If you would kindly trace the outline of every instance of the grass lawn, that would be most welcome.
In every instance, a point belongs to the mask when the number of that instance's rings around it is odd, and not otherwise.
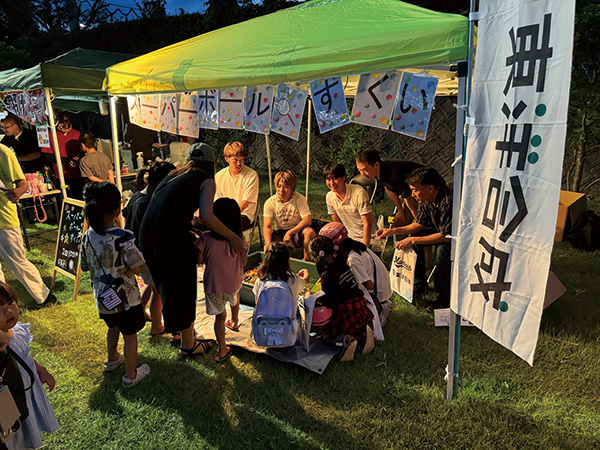
[[[32,323],[32,355],[55,375],[58,384],[49,397],[62,427],[57,433],[43,437],[48,449],[395,449],[600,449],[600,304],[598,300],[600,252],[586,253],[576,251],[567,243],[555,243],[551,268],[569,290],[544,313],[533,368],[473,327],[462,329],[459,390],[456,400],[448,404],[444,379],[447,360],[448,330],[431,326],[432,314],[397,298],[385,329],[386,341],[377,344],[373,353],[344,364],[332,362],[324,374],[318,375],[264,356],[237,350],[227,363],[216,364],[212,355],[189,362],[180,362],[166,337],[150,338],[148,325],[139,335],[139,361],[151,365],[151,376],[132,391],[121,389],[122,368],[104,377],[101,364],[105,357],[105,324],[98,319],[87,274],[82,279],[79,297],[72,302],[73,281],[59,275],[56,291],[60,305],[35,311],[33,301],[5,266],[7,281],[17,290],[21,305],[22,321]],[[52,230],[32,237],[29,259],[39,267],[48,285],[51,277],[56,235]],[[324,202],[325,184],[318,180],[311,185],[309,201],[315,217],[327,217]],[[268,186],[264,182],[261,188],[261,203],[268,197]],[[392,204],[387,199],[377,206],[378,213]],[[297,189],[304,194],[303,182]]]

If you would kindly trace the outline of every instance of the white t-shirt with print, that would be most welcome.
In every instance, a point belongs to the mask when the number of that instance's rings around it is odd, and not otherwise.
[[[344,200],[340,200],[336,194],[331,191],[326,194],[326,201],[328,214],[332,215],[334,214],[338,215],[341,221],[348,231],[348,236],[353,239],[362,242],[363,238],[363,224],[361,216],[370,213],[372,226],[371,235],[373,239],[377,230],[376,220],[372,209],[368,195],[364,188],[358,185],[346,184],[346,192]]]
[[[123,304],[123,308],[126,310],[141,303],[139,288],[132,270],[146,264],[142,254],[135,244],[135,234],[128,230],[113,227],[107,229],[105,235],[100,235],[90,228],[86,233],[82,242],[80,263],[82,270],[90,272],[96,306],[101,314],[117,313],[117,310],[106,311],[98,299],[98,295],[104,291],[112,281],[120,277],[123,278],[125,291],[127,295],[127,304]]]
[[[288,230],[296,226],[304,217],[312,215],[306,199],[302,194],[294,191],[288,202],[284,203],[280,200],[278,196],[274,195],[265,202],[263,214],[265,218],[273,218],[274,222],[274,229]]]
[[[215,181],[216,187],[215,200],[219,198],[231,198],[237,201],[239,206],[243,201],[248,201],[249,205],[241,214],[246,216],[252,224],[256,213],[259,189],[259,178],[257,172],[247,166],[243,166],[241,172],[234,176],[230,175],[229,166],[221,170],[215,175]]]

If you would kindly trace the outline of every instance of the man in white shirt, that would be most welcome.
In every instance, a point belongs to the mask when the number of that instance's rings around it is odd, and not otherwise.
[[[375,218],[372,210],[367,192],[360,186],[345,183],[346,179],[346,174],[344,166],[338,163],[330,162],[323,168],[323,173],[327,186],[330,190],[326,196],[326,201],[328,212],[331,215],[334,222],[341,222],[346,227],[349,237],[362,243],[369,249],[371,241],[377,231]]]
[[[281,241],[287,245],[292,245],[298,248],[302,247],[304,251],[304,260],[310,260],[310,254],[308,248],[310,241],[314,238],[315,233],[312,227],[312,216],[306,198],[295,190],[297,183],[297,177],[293,171],[283,171],[276,174],[275,179],[276,193],[265,202],[264,209],[264,227],[263,234],[265,242],[265,252],[272,241]]]
[[[221,170],[215,175],[216,190],[215,199],[226,197],[236,200],[240,208],[242,215],[242,230],[249,229],[254,220],[257,208],[257,204],[259,189],[259,178],[257,173],[250,168],[244,165],[246,153],[244,146],[239,142],[233,142],[227,144],[224,149],[225,159],[229,166]]]

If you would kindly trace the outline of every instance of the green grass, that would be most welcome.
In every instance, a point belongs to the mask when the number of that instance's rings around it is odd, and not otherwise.
[[[459,389],[457,398],[449,404],[445,399],[444,369],[447,363],[448,330],[431,326],[432,314],[396,298],[385,331],[386,341],[377,345],[374,352],[344,365],[333,361],[323,375],[316,375],[300,368],[237,349],[226,364],[216,364],[211,355],[188,363],[180,362],[166,337],[149,338],[149,326],[139,334],[139,360],[152,366],[151,376],[133,390],[123,390],[120,384],[122,370],[103,376],[100,366],[105,357],[105,325],[97,317],[87,276],[82,279],[79,298],[72,302],[73,281],[59,275],[56,293],[61,303],[53,308],[34,310],[33,301],[4,265],[8,282],[17,289],[22,309],[22,321],[32,323],[32,355],[55,375],[58,385],[49,396],[62,428],[58,432],[44,437],[47,449],[402,449],[600,449],[600,304],[598,300],[600,252],[586,253],[573,250],[568,243],[555,243],[551,268],[569,290],[544,313],[533,368],[474,328],[462,329]],[[50,284],[56,234],[49,231],[32,237],[32,251],[28,254]],[[308,197],[315,217],[325,217],[323,195],[327,188],[319,181],[313,183]],[[261,201],[268,197],[268,186],[261,185]]]

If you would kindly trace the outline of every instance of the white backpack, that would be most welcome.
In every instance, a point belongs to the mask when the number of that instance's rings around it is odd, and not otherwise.
[[[299,332],[299,325],[297,317],[298,302],[293,296],[289,285],[281,280],[269,280],[264,283],[258,294],[252,320],[252,332],[254,341],[257,346],[267,348],[283,348],[295,345]]]

